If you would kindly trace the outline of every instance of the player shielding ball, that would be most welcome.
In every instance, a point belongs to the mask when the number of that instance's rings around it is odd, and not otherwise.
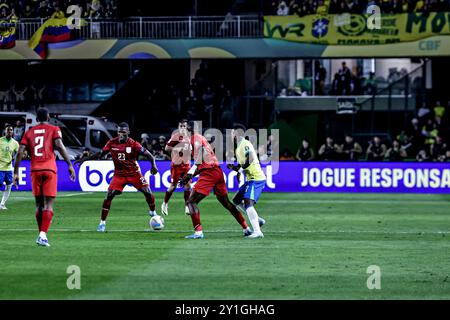
[[[220,167],[214,152],[204,136],[198,133],[194,129],[194,123],[189,122],[187,127],[191,134],[191,143],[195,162],[187,174],[182,179],[181,184],[186,185],[194,176],[200,175],[193,189],[187,202],[194,229],[194,234],[184,237],[190,239],[202,239],[204,236],[200,219],[200,211],[198,205],[205,197],[209,195],[210,191],[213,189],[217,199],[233,216],[241,226],[243,230],[244,236],[250,235],[251,231],[246,222],[244,217],[237,209],[229,199],[222,169]]]
[[[37,111],[37,120],[39,124],[29,129],[24,135],[20,143],[20,147],[15,160],[13,183],[17,186],[19,166],[24,156],[25,149],[31,157],[31,170],[32,192],[35,197],[36,207],[36,218],[40,233],[36,241],[39,246],[50,246],[47,237],[47,233],[51,224],[54,213],[53,206],[57,193],[57,169],[54,150],[58,150],[63,157],[68,166],[71,180],[75,182],[75,172],[63,143],[60,129],[56,126],[47,123],[50,119],[48,109],[42,108]]]
[[[5,136],[0,138],[0,184],[5,183],[5,189],[3,193],[2,198],[0,205],[0,210],[6,210],[6,203],[10,195],[13,183],[13,173],[12,160],[19,149],[19,143],[13,138],[14,132],[12,125],[7,124],[5,127]]]
[[[129,184],[136,188],[138,191],[142,192],[149,207],[149,216],[156,216],[155,205],[155,197],[151,191],[148,183],[143,176],[137,163],[137,159],[139,155],[143,155],[149,159],[152,165],[151,174],[154,175],[158,172],[153,155],[139,143],[129,137],[130,131],[127,123],[123,122],[118,125],[118,137],[112,139],[108,141],[101,151],[89,157],[77,161],[76,163],[81,165],[85,161],[95,159],[103,158],[106,154],[110,153],[114,164],[114,176],[110,183],[106,197],[103,202],[100,222],[97,229],[98,232],[106,232],[106,220],[114,197],[121,194],[125,186]]]
[[[183,155],[190,155],[190,145],[189,134],[187,131],[187,120],[181,120],[178,125],[178,130],[172,135],[165,148],[165,151],[171,152],[171,184],[165,194],[164,200],[161,206],[161,211],[164,215],[168,215],[168,203],[180,180],[180,178],[186,175],[190,168],[190,158]],[[184,187],[184,199],[186,203],[189,198],[191,187],[189,181]],[[189,210],[186,204],[185,213],[189,215]]]
[[[230,164],[227,167],[237,172],[242,168],[246,177],[246,181],[239,189],[232,201],[239,207],[244,203],[244,208],[241,209],[246,212],[252,226],[254,232],[247,238],[263,238],[264,236],[260,228],[265,223],[264,219],[260,218],[254,206],[258,200],[265,186],[266,181],[266,177],[261,167],[255,150],[251,142],[245,139],[244,134],[246,128],[240,125],[236,125],[231,132],[232,139],[237,141],[237,146],[235,153],[238,165]]]

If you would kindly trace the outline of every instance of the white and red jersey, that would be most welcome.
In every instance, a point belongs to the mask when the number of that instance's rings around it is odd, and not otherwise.
[[[39,124],[29,129],[24,135],[20,143],[26,147],[28,153],[31,158],[31,171],[41,171],[48,170],[57,173],[56,160],[54,150],[54,140],[62,138],[60,127],[48,124]]]
[[[217,167],[219,167],[218,161],[212,148],[208,142],[205,137],[197,133],[195,133],[191,138],[191,143],[193,151],[193,158],[195,162],[198,159],[200,150],[204,149],[203,151],[201,159],[201,164],[196,163],[199,170]]]
[[[125,176],[132,175],[141,171],[137,163],[137,159],[140,153],[145,151],[141,144],[130,138],[126,139],[125,143],[120,143],[119,138],[117,137],[108,141],[102,150],[107,151],[111,153],[115,168],[114,175]]]
[[[177,129],[172,135],[168,142],[167,141],[167,146],[174,148],[171,153],[171,167],[178,166],[184,166],[182,167],[190,166],[191,154],[191,148],[189,136],[183,135]]]

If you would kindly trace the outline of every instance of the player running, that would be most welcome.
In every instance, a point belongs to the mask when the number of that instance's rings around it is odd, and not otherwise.
[[[231,133],[233,141],[236,139],[237,145],[236,151],[237,165],[231,164],[227,165],[228,168],[238,172],[242,168],[246,177],[246,181],[239,189],[232,201],[242,210],[246,212],[253,228],[253,233],[247,237],[250,238],[263,238],[264,236],[260,228],[265,223],[264,219],[260,218],[254,207],[260,196],[265,185],[266,177],[262,170],[255,150],[251,142],[245,139],[244,134],[246,128],[241,125],[235,125]],[[244,207],[242,208],[242,202],[244,202]]]
[[[153,155],[139,143],[129,137],[130,131],[127,123],[123,122],[118,125],[118,137],[112,139],[108,141],[101,151],[89,157],[76,161],[76,163],[81,165],[85,161],[95,159],[103,158],[106,154],[110,153],[114,164],[114,176],[110,183],[107,194],[104,200],[101,215],[101,219],[97,229],[98,232],[106,232],[106,220],[114,197],[121,194],[125,186],[129,184],[135,187],[138,191],[142,192],[149,207],[149,216],[156,216],[155,205],[155,199],[149,187],[148,183],[143,176],[137,163],[137,159],[139,155],[143,155],[149,159],[152,165],[151,170],[152,176],[158,173]]]
[[[36,117],[39,124],[29,129],[23,136],[15,161],[13,182],[17,187],[18,176],[18,172],[21,162],[24,157],[25,149],[31,157],[31,170],[32,192],[35,197],[36,207],[36,218],[40,233],[36,241],[37,245],[49,247],[47,233],[51,224],[54,213],[53,206],[57,193],[57,170],[54,149],[58,150],[63,157],[68,166],[71,181],[75,181],[75,172],[63,143],[60,129],[56,126],[47,123],[50,119],[48,109],[42,108],[37,111]]]
[[[9,197],[12,188],[13,180],[13,174],[12,159],[14,158],[14,154],[18,152],[19,147],[19,143],[13,138],[14,132],[12,125],[6,124],[5,127],[5,136],[0,138],[0,184],[6,183],[5,189],[3,193],[2,198],[0,205],[0,210],[6,210],[6,203]]]
[[[244,236],[250,235],[251,231],[246,222],[244,217],[237,209],[229,199],[222,169],[220,167],[217,159],[211,147],[205,138],[194,129],[194,123],[189,122],[187,128],[191,134],[191,143],[195,162],[187,174],[182,179],[181,184],[185,185],[194,177],[199,174],[199,177],[191,193],[187,203],[194,228],[194,234],[184,237],[190,239],[202,239],[204,236],[200,219],[200,212],[198,205],[210,192],[212,188],[217,199],[233,216],[243,228]]]
[[[178,125],[178,130],[172,135],[165,148],[165,151],[171,152],[171,184],[165,194],[164,200],[161,206],[161,211],[164,215],[168,215],[168,203],[181,178],[186,175],[190,168],[190,157],[183,157],[183,154],[190,154],[190,147],[189,134],[187,130],[187,120],[181,120]],[[189,181],[184,187],[184,198],[186,203],[189,198],[191,186]],[[186,204],[184,213],[189,214],[189,210]]]

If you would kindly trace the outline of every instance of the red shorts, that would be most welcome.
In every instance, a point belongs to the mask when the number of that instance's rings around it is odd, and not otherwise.
[[[34,196],[39,196],[56,197],[57,193],[57,174],[52,171],[47,170],[43,171],[31,171],[32,188],[32,192]]]
[[[173,184],[177,184],[182,176],[184,176],[189,171],[190,167],[190,165],[188,164],[182,164],[178,165],[172,165],[171,168],[171,183]]]
[[[128,184],[132,185],[134,187],[138,190],[148,186],[149,185],[143,176],[139,173],[135,174],[134,174],[127,176],[122,176],[114,175],[113,178],[110,183],[108,190],[112,190],[123,191],[124,187]]]
[[[199,177],[196,183],[195,182],[194,190],[199,193],[204,195],[208,195],[213,188],[215,196],[222,196],[227,195],[227,189],[222,170],[220,167],[215,167],[213,168],[203,169],[200,173]]]

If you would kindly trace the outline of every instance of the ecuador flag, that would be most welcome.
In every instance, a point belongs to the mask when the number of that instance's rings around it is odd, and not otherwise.
[[[15,24],[8,23],[0,21],[0,49],[9,49],[15,47],[16,41],[16,31]]]
[[[38,29],[29,41],[29,47],[33,49],[40,57],[45,59],[47,56],[47,44],[50,43],[68,41],[73,39],[73,35],[71,29],[68,27],[67,18],[63,17],[59,17],[54,15],[50,19],[46,20],[42,26]]]

